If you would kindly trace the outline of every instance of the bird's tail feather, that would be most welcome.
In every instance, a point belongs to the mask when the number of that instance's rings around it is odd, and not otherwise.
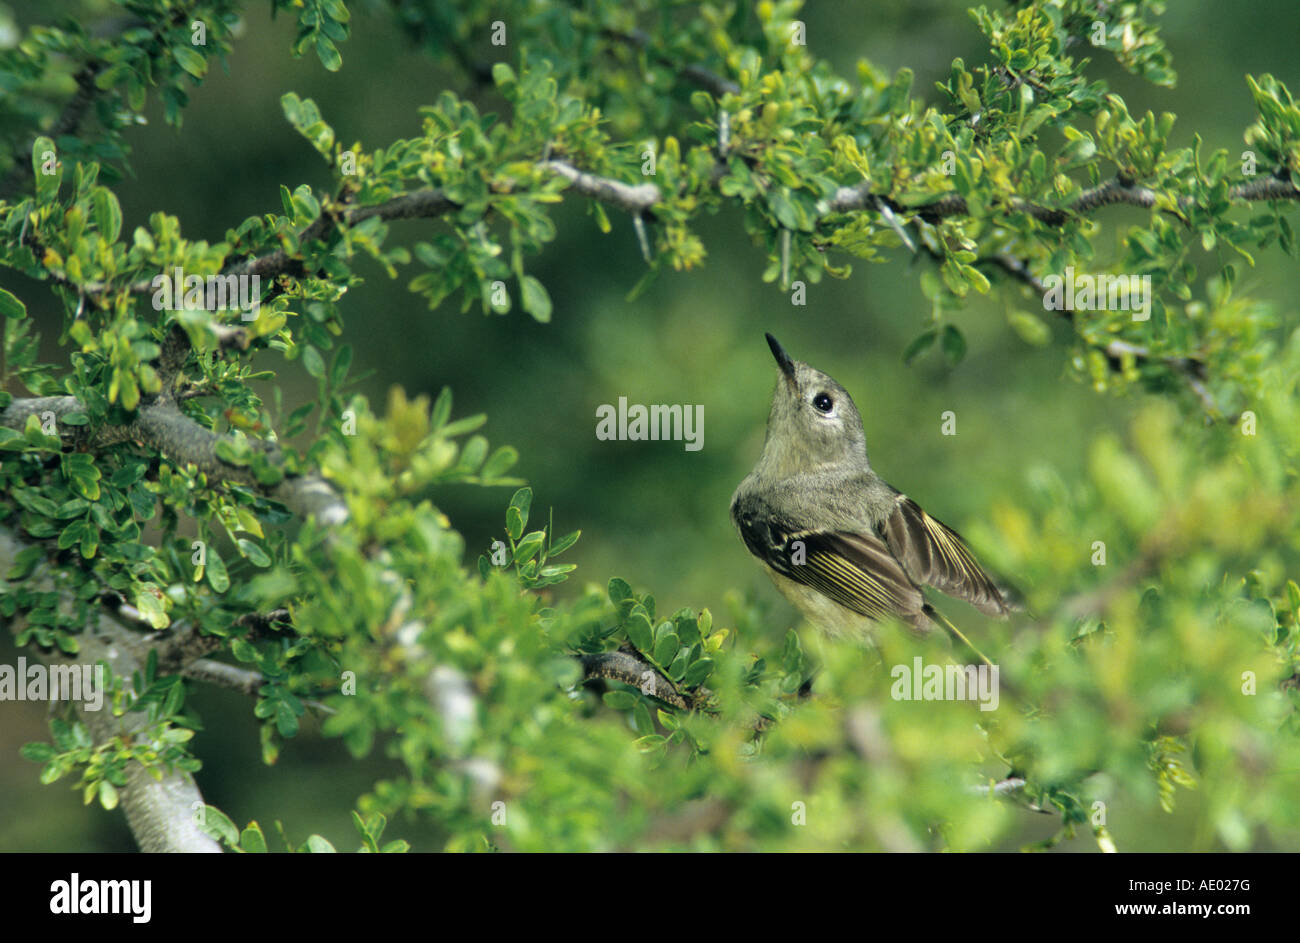
[[[977,648],[955,625],[935,609],[929,603],[925,603],[922,610],[930,620],[944,629],[958,646],[967,650],[979,661],[990,668],[994,667],[994,663]]]
[[[998,682],[1000,690],[1014,701],[1024,702],[1024,698],[1019,688],[1002,677],[1000,668],[986,656],[949,620],[936,610],[927,601],[922,610],[929,619],[947,632],[957,646],[964,650],[981,663],[989,668],[998,670]]]

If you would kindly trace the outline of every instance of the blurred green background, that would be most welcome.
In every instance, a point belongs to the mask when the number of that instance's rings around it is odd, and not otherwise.
[[[847,387],[861,410],[876,471],[946,522],[968,533],[996,498],[1014,501],[1033,466],[1047,464],[1076,481],[1090,438],[1104,430],[1124,431],[1140,402],[1096,394],[1070,374],[1064,326],[1046,348],[1028,347],[1005,323],[1018,293],[999,287],[954,316],[970,342],[968,356],[954,369],[932,354],[906,367],[900,353],[930,319],[917,279],[925,266],[900,249],[886,265],[857,265],[850,279],[810,285],[804,308],[760,278],[766,262],[731,211],[706,219],[700,229],[710,257],[702,271],[664,274],[635,302],[625,298],[645,270],[629,220],[612,212],[613,233],[601,235],[582,200],[573,198],[556,211],[559,238],[528,263],[555,301],[552,324],[538,324],[517,309],[505,317],[458,313],[456,299],[434,311],[377,268],[341,302],[356,373],[374,371],[358,388],[380,412],[391,384],[432,396],[444,385],[454,389],[457,416],[486,411],[491,444],[513,444],[523,456],[516,471],[533,486],[535,514],[552,508],[559,533],[581,526],[584,537],[565,559],[580,566],[565,594],[616,575],[655,592],[662,610],[709,606],[726,626],[730,590],[766,605],[766,631],[779,638],[797,618],[745,551],[727,518],[730,494],[758,457],[775,370],[762,333],[772,331],[794,356],[825,370]],[[192,95],[181,130],[165,126],[155,101],[149,123],[128,134],[136,174],[118,187],[127,232],[157,209],[178,215],[187,238],[216,241],[247,216],[279,210],[279,185],[329,186],[327,169],[283,118],[278,98],[288,90],[315,99],[342,142],[358,141],[368,150],[419,132],[418,108],[449,87],[496,111],[500,100],[412,48],[381,3],[355,3],[342,71],[328,74],[314,56],[290,59],[293,22],[253,3],[227,74],[216,68]],[[1176,2],[1160,21],[1180,77],[1176,90],[1157,89],[1121,71],[1103,51],[1091,70],[1125,98],[1132,113],[1171,111],[1179,116],[1170,146],[1186,146],[1198,132],[1209,151],[1223,146],[1235,160],[1254,111],[1243,76],[1271,72],[1294,90],[1300,88],[1294,3],[1266,0],[1238,8],[1210,2]],[[296,841],[317,831],[344,849],[356,846],[347,810],[374,780],[397,770],[381,757],[360,764],[309,724],[272,769],[261,765],[251,701],[234,694],[202,690],[192,695],[208,729],[195,743],[205,766],[197,778],[206,798],[238,820],[282,821]],[[871,3],[811,1],[805,8],[809,46],[850,77],[859,58],[916,72],[915,92],[926,99],[955,56],[982,62],[985,48],[962,0],[893,0]],[[37,765],[18,758],[21,743],[48,737],[43,704],[5,704],[0,743],[0,851],[133,850],[123,817],[84,807],[66,783],[39,787]],[[687,453],[680,442],[601,442],[595,438],[595,409],[624,395],[632,403],[704,404],[704,448]],[[471,547],[483,550],[500,534],[509,491],[453,487],[438,500]],[[1189,848],[1196,792],[1182,792],[1175,815],[1133,809],[1123,844],[1129,851]],[[1242,275],[1238,291],[1275,301],[1285,334],[1299,323],[1288,303],[1298,277],[1284,256],[1271,250]],[[31,283],[12,285],[42,322],[45,361],[67,362],[56,346],[59,314],[47,293]],[[8,7],[20,28],[72,12],[85,22],[86,5],[43,2]],[[1141,210],[1113,206],[1102,211],[1101,262]],[[315,385],[295,366],[283,371],[286,404],[310,399]],[[389,245],[408,244],[439,225],[436,221],[395,222]],[[1025,830],[1004,848],[1053,833],[1056,819],[1025,813]],[[426,831],[394,821],[389,837],[408,837],[419,850]],[[940,414],[956,412],[958,435],[940,435]],[[8,636],[0,639],[0,660],[14,662]],[[1095,843],[1081,838],[1063,850],[1095,851]],[[262,366],[279,370],[279,358],[262,354]],[[1128,817],[1121,798],[1110,815]],[[495,52],[517,65],[509,46]]]

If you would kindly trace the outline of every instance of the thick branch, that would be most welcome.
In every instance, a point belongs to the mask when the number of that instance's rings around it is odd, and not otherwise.
[[[183,669],[182,673],[186,678],[230,689],[249,696],[256,696],[265,683],[265,679],[260,672],[205,658],[192,662]]]
[[[538,167],[555,173],[569,181],[572,189],[579,193],[634,213],[645,212],[661,200],[661,190],[655,185],[647,182],[637,185],[631,185],[612,179],[583,172],[566,162],[558,160],[539,161]]]
[[[689,697],[680,693],[676,686],[652,665],[627,650],[583,655],[581,661],[585,679],[601,679],[619,681],[644,690],[648,687],[651,695],[679,709],[690,710],[698,708],[707,698],[707,693],[702,689]]]
[[[265,677],[258,671],[206,658],[201,658],[187,664],[180,672],[188,679],[229,689],[251,697],[257,697],[267,682]],[[328,714],[336,714],[335,709],[316,700],[303,700],[304,705]]]
[[[126,768],[127,785],[119,790],[121,804],[140,851],[147,852],[219,852],[217,844],[198,827],[194,811],[203,807],[203,798],[191,776],[182,770],[162,771],[161,779],[155,779],[143,765],[132,762]],[[77,638],[79,649],[76,656],[37,652],[46,662],[91,666],[102,660],[107,663],[115,678],[131,678],[136,671],[143,672],[150,644],[146,637],[123,625],[106,610],[101,610]],[[100,710],[90,710],[81,705],[81,715],[96,744],[116,738],[132,737],[146,719],[141,713],[115,717],[106,702]],[[25,544],[6,530],[0,528],[0,589],[10,590],[3,577]],[[41,564],[24,582],[24,588],[55,589],[47,564]],[[21,619],[6,620],[12,632],[22,631]]]
[[[174,384],[192,348],[190,337],[180,323],[174,323],[161,345],[157,371],[164,383],[164,396],[171,397],[174,393]],[[246,327],[235,325],[226,325],[213,322],[206,325],[216,338],[222,350],[234,349],[243,351],[248,349],[251,338]]]
[[[1258,180],[1233,186],[1229,191],[1229,199],[1246,201],[1265,200],[1300,200],[1300,189],[1293,182],[1273,176],[1269,176]]]
[[[74,396],[15,399],[0,415],[0,425],[22,429],[29,415],[52,414],[61,432],[78,445],[89,448],[102,447],[132,440],[157,451],[178,464],[192,464],[211,480],[235,482],[262,491],[283,503],[301,517],[314,516],[326,527],[337,526],[348,518],[346,503],[325,479],[315,474],[286,476],[279,484],[268,487],[259,482],[249,467],[230,463],[217,456],[216,447],[227,438],[207,428],[180,412],[172,402],[164,400],[142,406],[133,421],[121,426],[106,426],[88,433],[58,421],[65,414],[84,409]],[[279,459],[280,453],[277,443],[250,439],[249,445],[265,452],[274,464]]]

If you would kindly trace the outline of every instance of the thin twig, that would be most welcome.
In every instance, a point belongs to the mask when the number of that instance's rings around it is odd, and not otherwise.
[[[612,29],[602,29],[602,36],[647,52],[657,63],[674,69],[681,78],[706,90],[716,98],[721,98],[727,94],[738,94],[741,90],[739,84],[724,77],[703,66],[694,64],[679,66],[669,56],[651,47],[649,35],[638,29],[623,31]]]
[[[267,682],[264,676],[258,671],[244,668],[211,659],[203,658],[186,665],[182,671],[183,676],[192,680],[227,688],[249,696],[258,696],[262,688]],[[317,700],[303,700],[306,705],[327,714],[338,713],[335,709]]]

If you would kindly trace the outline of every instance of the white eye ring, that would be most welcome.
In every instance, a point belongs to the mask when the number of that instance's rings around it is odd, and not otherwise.
[[[817,392],[810,401],[814,409],[824,416],[831,417],[835,415],[835,401],[830,395],[824,392]]]

